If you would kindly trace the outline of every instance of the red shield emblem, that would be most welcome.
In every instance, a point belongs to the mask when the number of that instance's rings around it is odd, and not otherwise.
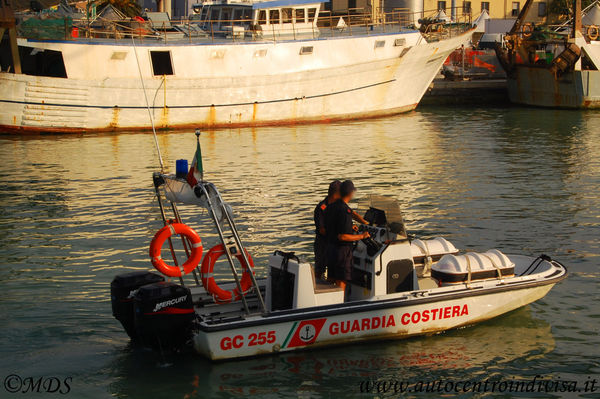
[[[287,346],[288,347],[297,347],[309,345],[315,342],[326,321],[326,317],[321,319],[318,319],[303,321],[298,324]]]

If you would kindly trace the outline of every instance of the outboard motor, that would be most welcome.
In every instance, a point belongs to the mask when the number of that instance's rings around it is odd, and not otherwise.
[[[147,346],[165,349],[176,349],[181,347],[191,338],[191,328],[196,317],[190,290],[186,288],[171,282],[159,282],[140,287],[134,297],[135,326],[136,332],[142,343]]]
[[[137,339],[134,323],[134,308],[133,295],[139,287],[149,284],[164,281],[164,277],[154,273],[143,271],[137,271],[121,274],[116,276],[111,283],[111,294],[112,312],[114,317],[121,322],[125,330],[131,339]]]

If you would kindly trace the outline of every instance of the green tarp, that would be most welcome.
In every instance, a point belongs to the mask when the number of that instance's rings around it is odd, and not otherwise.
[[[18,29],[20,36],[33,39],[64,39],[70,36],[73,23],[71,17],[57,18],[46,18],[42,19],[33,17],[23,21],[18,27]]]

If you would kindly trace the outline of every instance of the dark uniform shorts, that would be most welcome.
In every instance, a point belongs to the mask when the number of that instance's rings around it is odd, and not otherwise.
[[[316,235],[314,244],[315,264],[315,273],[317,277],[321,277],[325,273],[327,262],[327,241],[326,237],[320,235]]]
[[[328,255],[327,260],[329,273],[329,277],[338,280],[347,281],[345,282],[351,281],[352,273],[353,248],[349,245],[341,245],[329,244],[327,250]]]

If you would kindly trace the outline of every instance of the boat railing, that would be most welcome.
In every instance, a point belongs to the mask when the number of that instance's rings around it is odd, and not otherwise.
[[[360,8],[355,8],[341,14],[322,10],[318,17],[312,21],[308,18],[302,23],[296,23],[294,18],[289,23],[271,24],[256,24],[253,19],[222,20],[181,19],[164,22],[160,25],[140,18],[123,20],[103,20],[99,18],[92,23],[84,19],[65,22],[64,31],[64,40],[76,40],[107,39],[114,40],[135,39],[139,41],[151,40],[168,42],[186,40],[190,42],[203,41],[272,41],[313,39],[330,37],[367,35],[397,32],[419,29],[428,41],[440,40],[460,34],[471,27],[472,17],[470,13],[459,13],[453,22],[435,19],[436,11],[413,12],[401,8],[386,12],[368,12]],[[22,32],[21,36],[34,39],[45,39],[40,31],[27,35]],[[63,37],[52,37],[57,40]]]

